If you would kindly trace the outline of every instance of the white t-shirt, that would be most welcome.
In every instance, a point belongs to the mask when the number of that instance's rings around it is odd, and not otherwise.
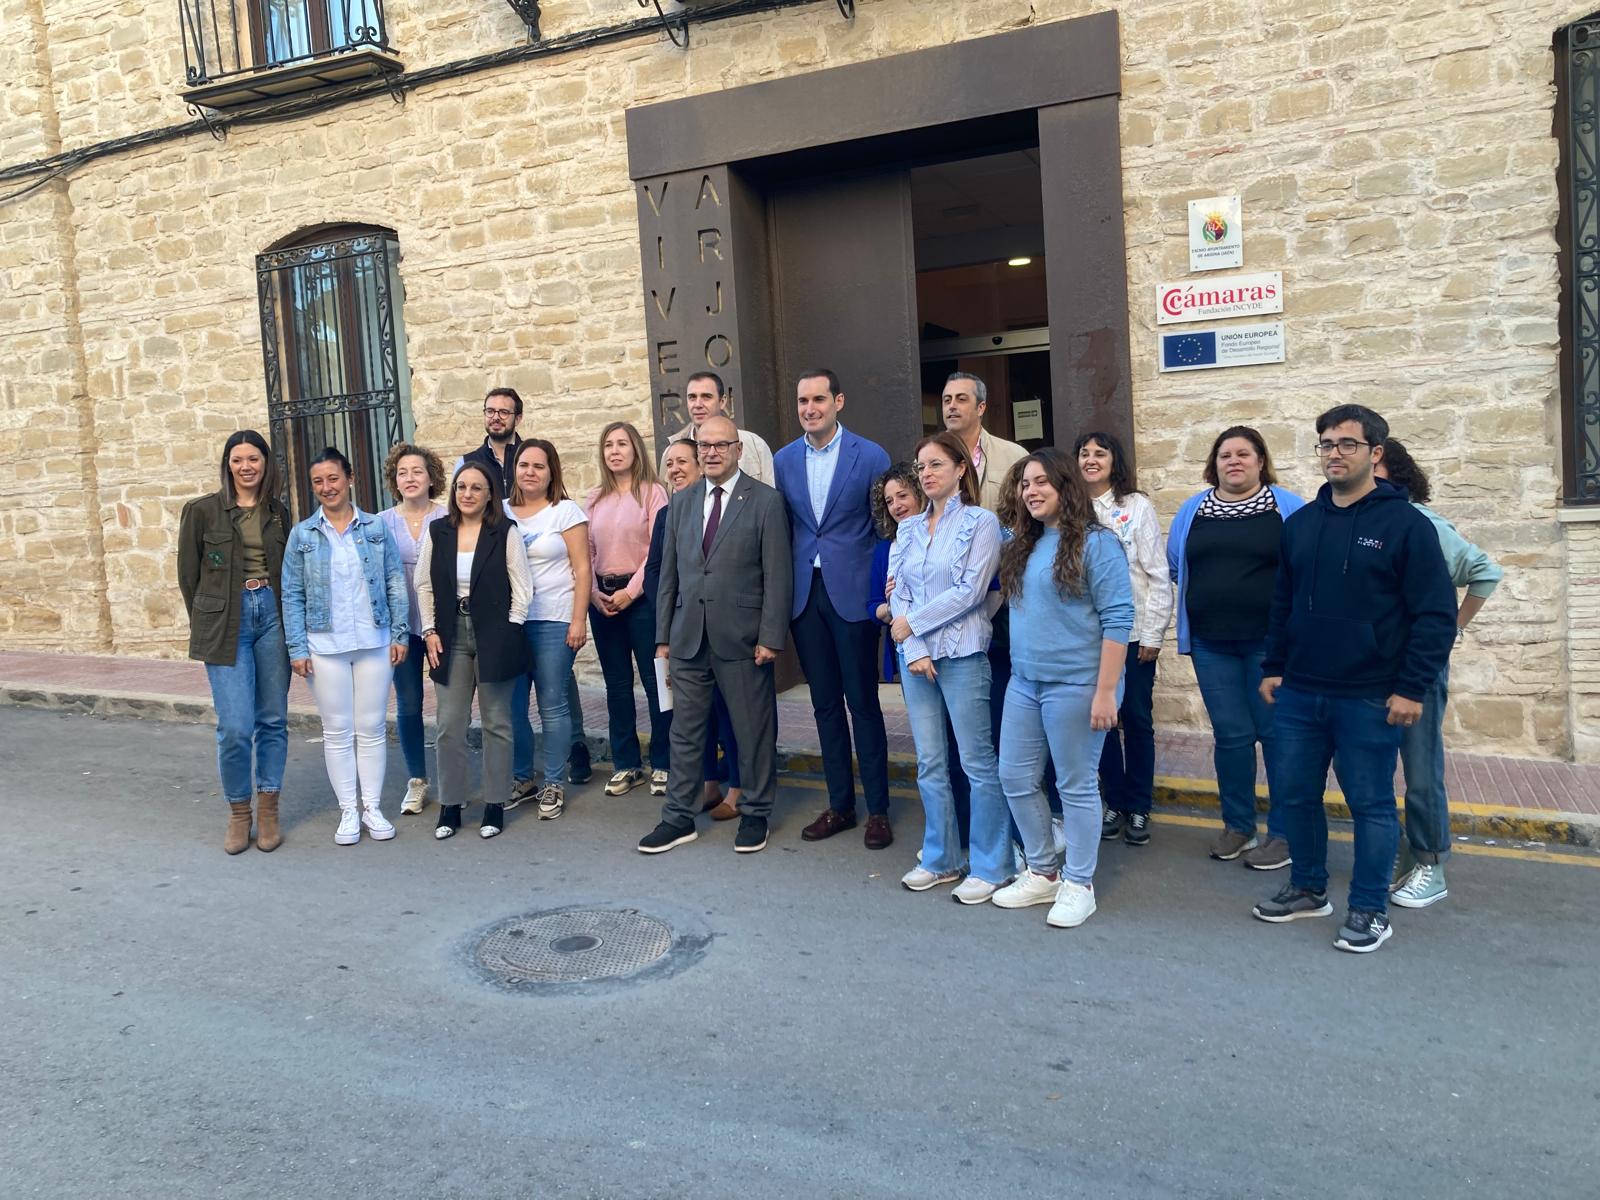
[[[516,523],[521,533],[533,581],[533,597],[528,609],[528,620],[556,621],[566,624],[572,620],[574,600],[574,582],[572,569],[563,532],[588,521],[578,503],[568,499],[548,506],[528,518],[518,518],[506,503],[506,512]]]

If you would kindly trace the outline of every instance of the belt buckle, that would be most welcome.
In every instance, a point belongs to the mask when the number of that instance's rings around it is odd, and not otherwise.
[[[465,615],[470,615],[470,597],[459,597],[456,602],[458,614]]]
[[[269,581],[261,578],[247,579],[243,584],[244,590],[251,591],[259,590],[269,585]]]

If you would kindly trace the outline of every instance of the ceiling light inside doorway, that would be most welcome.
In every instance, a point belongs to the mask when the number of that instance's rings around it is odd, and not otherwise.
[[[1012,257],[1007,261],[1007,265],[1011,267],[1023,267],[1031,265],[1032,261],[1031,257],[1025,256]]]

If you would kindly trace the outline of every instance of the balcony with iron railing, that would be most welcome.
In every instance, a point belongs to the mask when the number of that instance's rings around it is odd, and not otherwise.
[[[381,0],[179,0],[186,64],[185,101],[205,108],[226,109],[363,79],[396,75],[405,69],[390,43]]]

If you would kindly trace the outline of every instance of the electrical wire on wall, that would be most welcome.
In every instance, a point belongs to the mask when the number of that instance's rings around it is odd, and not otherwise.
[[[423,87],[522,62],[551,57],[661,31],[661,21],[653,14],[642,18],[564,35],[373,81],[331,89],[240,110],[225,117],[207,117],[108,140],[41,159],[0,168],[0,184],[23,179],[30,181],[13,191],[0,194],[0,205],[16,201],[96,160],[205,133],[224,136],[228,129],[295,119],[387,94],[402,100],[407,93]],[[724,3],[696,6],[692,13],[697,24],[812,4],[819,0],[728,0]]]

